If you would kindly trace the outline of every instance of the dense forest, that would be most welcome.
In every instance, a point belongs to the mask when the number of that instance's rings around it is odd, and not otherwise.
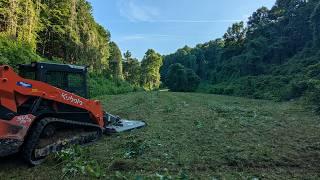
[[[233,24],[227,31],[222,38],[198,45],[193,48],[186,46],[174,53],[164,57],[164,64],[161,69],[162,80],[168,87],[170,84],[170,67],[174,66],[178,63],[186,68],[191,69],[201,78],[201,84],[198,91],[212,93],[242,96],[257,98],[279,100],[288,100],[300,97],[304,95],[318,99],[316,95],[320,85],[320,2],[317,0],[277,0],[275,5],[270,9],[263,7],[252,14],[246,24],[243,22]]]
[[[158,88],[160,84],[160,78],[159,69],[162,62],[162,58],[159,54],[152,50],[148,51],[141,63],[132,57],[130,52],[125,53],[126,59],[123,60],[121,51],[116,43],[111,41],[111,36],[110,32],[96,22],[93,17],[91,4],[85,0],[0,0],[0,64],[8,64],[14,67],[18,64],[29,63],[33,61],[46,61],[90,66],[92,88],[99,92],[92,92],[96,95],[107,93],[113,93],[130,91],[135,87],[141,86],[147,89],[151,89]],[[112,86],[119,86],[121,90]]]
[[[111,41],[111,35],[109,31],[100,25],[94,20],[90,3],[85,0],[0,0],[0,64],[16,65],[33,61],[45,61],[85,65],[90,67],[90,87],[94,96],[105,94],[115,94],[142,89],[151,90],[159,88],[162,81],[162,87],[167,87],[174,91],[195,91],[218,94],[242,96],[253,98],[280,100],[289,100],[302,97],[306,97],[309,101],[314,102],[320,97],[320,2],[316,0],[277,0],[275,5],[270,9],[262,7],[252,14],[246,23],[240,22],[233,24],[221,38],[200,44],[193,48],[186,46],[169,55],[162,56],[150,48],[141,61],[133,57],[129,51],[122,54],[117,44]]]

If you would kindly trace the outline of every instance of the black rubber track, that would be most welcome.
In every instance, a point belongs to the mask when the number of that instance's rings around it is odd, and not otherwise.
[[[48,123],[49,123],[49,119],[43,119],[39,121],[34,125],[32,127],[29,131],[29,133],[25,142],[22,148],[21,153],[24,160],[29,164],[33,166],[35,166],[41,164],[44,160],[45,159],[34,160],[32,156],[33,156],[34,149],[35,149],[39,141],[39,139],[43,130]]]
[[[74,128],[81,126],[82,127],[92,128],[96,128],[99,132],[99,134],[97,137],[98,140],[102,135],[102,129],[97,125],[86,123],[81,123],[73,121],[53,118],[45,118],[40,120],[33,125],[29,131],[29,133],[22,147],[21,152],[22,157],[26,162],[32,166],[36,166],[39,165],[44,162],[45,158],[41,159],[34,159],[33,155],[34,151],[38,144],[41,136],[42,132],[48,124],[53,123],[62,123],[66,126],[70,127],[75,126]]]

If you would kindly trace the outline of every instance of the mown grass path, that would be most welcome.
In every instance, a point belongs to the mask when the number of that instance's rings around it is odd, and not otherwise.
[[[107,111],[131,119],[138,119],[145,120],[149,126],[145,128],[122,134],[106,137],[93,146],[89,147],[92,159],[98,160],[101,168],[105,170],[107,179],[124,178],[133,179],[137,177],[144,177],[148,179],[159,179],[159,176],[184,177],[206,179],[248,179],[252,178],[273,179],[301,178],[314,179],[320,178],[320,118],[297,102],[277,103],[270,101],[255,100],[232,97],[203,94],[160,92],[145,93],[141,92],[122,95],[100,97]],[[13,162],[12,158],[5,158],[0,161],[0,177],[10,178],[55,179],[61,177],[61,166],[50,160],[44,165],[33,168],[27,168],[17,160]]]

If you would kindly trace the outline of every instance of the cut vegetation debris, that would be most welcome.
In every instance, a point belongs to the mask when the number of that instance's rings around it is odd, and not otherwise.
[[[95,145],[88,147],[78,155],[81,159],[69,158],[81,166],[85,166],[84,173],[77,169],[78,174],[65,167],[74,167],[73,163],[65,166],[66,162],[58,163],[56,157],[52,156],[50,160],[43,165],[33,168],[28,168],[15,157],[1,158],[0,171],[0,176],[5,179],[59,179],[64,176],[71,179],[88,178],[119,179],[190,179],[194,178],[209,179],[286,179],[290,178],[305,179],[320,179],[320,145],[319,141],[320,133],[320,118],[297,102],[276,103],[271,101],[267,101],[203,94],[156,92],[149,93],[139,92],[123,95],[99,97],[105,105],[105,109],[115,114],[132,119],[144,119],[149,124],[146,128],[127,133],[106,137]],[[16,169],[15,173],[10,173],[12,169]]]

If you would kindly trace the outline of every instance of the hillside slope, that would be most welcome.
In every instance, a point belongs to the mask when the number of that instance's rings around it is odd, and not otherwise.
[[[161,69],[162,80],[166,85],[170,86],[169,71],[170,67],[177,63],[181,64],[187,68],[191,69],[202,79],[202,85],[198,91],[208,93],[230,95],[253,98],[285,101],[302,97],[313,97],[313,94],[319,94],[319,81],[320,33],[320,4],[319,0],[276,0],[275,5],[271,8],[262,7],[258,9],[251,15],[246,23],[243,22],[235,23],[229,28],[222,38],[210,41],[206,43],[200,44],[192,48],[186,46],[169,55],[164,56],[164,64]]]
[[[180,177],[187,177],[208,179],[212,178],[270,178],[274,179],[285,178],[319,178],[320,146],[319,142],[320,132],[320,118],[312,113],[307,111],[297,102],[278,103],[267,101],[203,94],[197,94],[161,92],[144,93],[140,92],[123,95],[100,97],[109,112],[132,119],[143,119],[149,124],[146,128],[127,133],[106,137],[96,144],[89,147],[87,154],[90,158],[99,162],[99,166],[105,173],[107,178],[117,179],[143,177],[158,179],[160,175],[170,175],[175,178]],[[52,159],[43,165],[35,168],[27,168],[17,159],[10,157],[0,160],[0,177],[20,179],[28,178],[33,179],[57,179],[63,176],[61,165]]]

